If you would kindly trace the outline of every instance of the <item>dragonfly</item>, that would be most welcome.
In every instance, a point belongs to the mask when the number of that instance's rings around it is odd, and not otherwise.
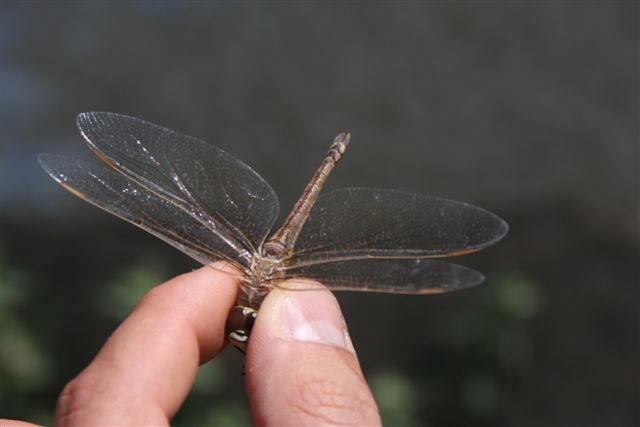
[[[374,188],[341,188],[319,195],[333,168],[342,157],[350,141],[350,133],[337,134],[325,157],[284,222],[274,233],[270,232],[279,213],[279,200],[271,186],[248,165],[225,151],[204,141],[134,117],[108,112],[79,113],[76,121],[81,134],[93,152],[105,164],[97,164],[56,154],[40,154],[37,159],[48,174],[71,193],[151,233],[204,265],[211,266],[220,261],[230,264],[240,277],[240,290],[237,304],[229,313],[226,330],[228,341],[244,353],[261,303],[272,288],[286,288],[288,279],[312,279],[335,291],[366,291],[396,294],[435,294],[473,287],[485,281],[482,274],[465,266],[440,259],[479,251],[499,241],[508,231],[508,224],[497,215],[467,203],[395,190]]]

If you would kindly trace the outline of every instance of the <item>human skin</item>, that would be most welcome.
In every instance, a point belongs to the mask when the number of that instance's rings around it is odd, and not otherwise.
[[[92,362],[75,378],[68,383],[58,400],[55,417],[55,425],[168,425],[186,398],[193,384],[199,366],[217,356],[226,346],[224,327],[227,315],[237,298],[238,278],[224,272],[225,266],[220,264],[213,268],[206,267],[174,278],[148,292],[131,314],[115,331]],[[312,291],[275,289],[266,297],[255,324],[247,350],[245,365],[247,389],[254,423],[259,426],[350,425],[357,426],[375,426],[381,424],[376,404],[362,373],[337,302],[330,292],[321,288]],[[9,420],[0,420],[0,426],[25,427],[33,424]],[[306,288],[319,286],[301,282],[287,282],[287,288]]]

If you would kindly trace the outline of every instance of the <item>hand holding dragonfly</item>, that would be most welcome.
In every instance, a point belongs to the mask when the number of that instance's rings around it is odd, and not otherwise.
[[[56,425],[168,425],[184,401],[194,381],[198,366],[215,357],[224,347],[226,338],[223,332],[227,314],[236,301],[238,290],[238,278],[204,266],[199,270],[179,276],[151,290],[109,339],[96,357],[82,373],[68,384],[59,400],[56,415]],[[380,421],[375,402],[365,381],[336,301],[329,291],[300,292],[275,289],[265,299],[255,325],[245,363],[246,381],[255,425],[379,425]],[[295,282],[286,282],[295,287]]]

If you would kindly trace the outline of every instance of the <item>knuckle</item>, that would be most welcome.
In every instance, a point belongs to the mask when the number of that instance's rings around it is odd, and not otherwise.
[[[112,382],[116,368],[108,363],[102,362],[98,368],[95,364],[86,369],[73,379],[67,383],[60,394],[57,401],[55,415],[56,425],[72,425],[77,424],[76,420],[82,419],[85,414],[91,411],[98,401],[106,396],[111,394]]]
[[[312,424],[351,425],[379,425],[379,416],[375,402],[367,386],[359,376],[352,372],[339,376],[334,375],[305,374],[300,380],[295,382],[291,390],[290,402],[292,402],[295,409],[303,417]],[[351,375],[351,379],[344,376]]]
[[[67,383],[58,399],[56,406],[56,424],[63,425],[71,424],[71,420],[75,419],[92,401],[97,396],[101,394],[104,389],[105,385],[99,376],[94,375],[89,371],[85,371]]]
[[[140,300],[137,305],[138,307],[147,306],[151,305],[152,306],[162,303],[166,298],[166,291],[164,287],[160,286],[155,286],[150,289],[144,294]]]

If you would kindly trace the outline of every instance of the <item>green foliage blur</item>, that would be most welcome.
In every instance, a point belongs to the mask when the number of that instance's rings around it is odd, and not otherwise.
[[[37,309],[33,304],[35,299],[33,279],[29,272],[8,265],[5,256],[5,248],[0,244],[0,398],[0,413],[21,415],[37,423],[51,424],[52,418],[50,402],[44,402],[37,397],[51,392],[56,368],[56,361],[51,358],[50,350],[42,336],[43,331],[39,331],[30,327],[28,320],[29,311]]]

